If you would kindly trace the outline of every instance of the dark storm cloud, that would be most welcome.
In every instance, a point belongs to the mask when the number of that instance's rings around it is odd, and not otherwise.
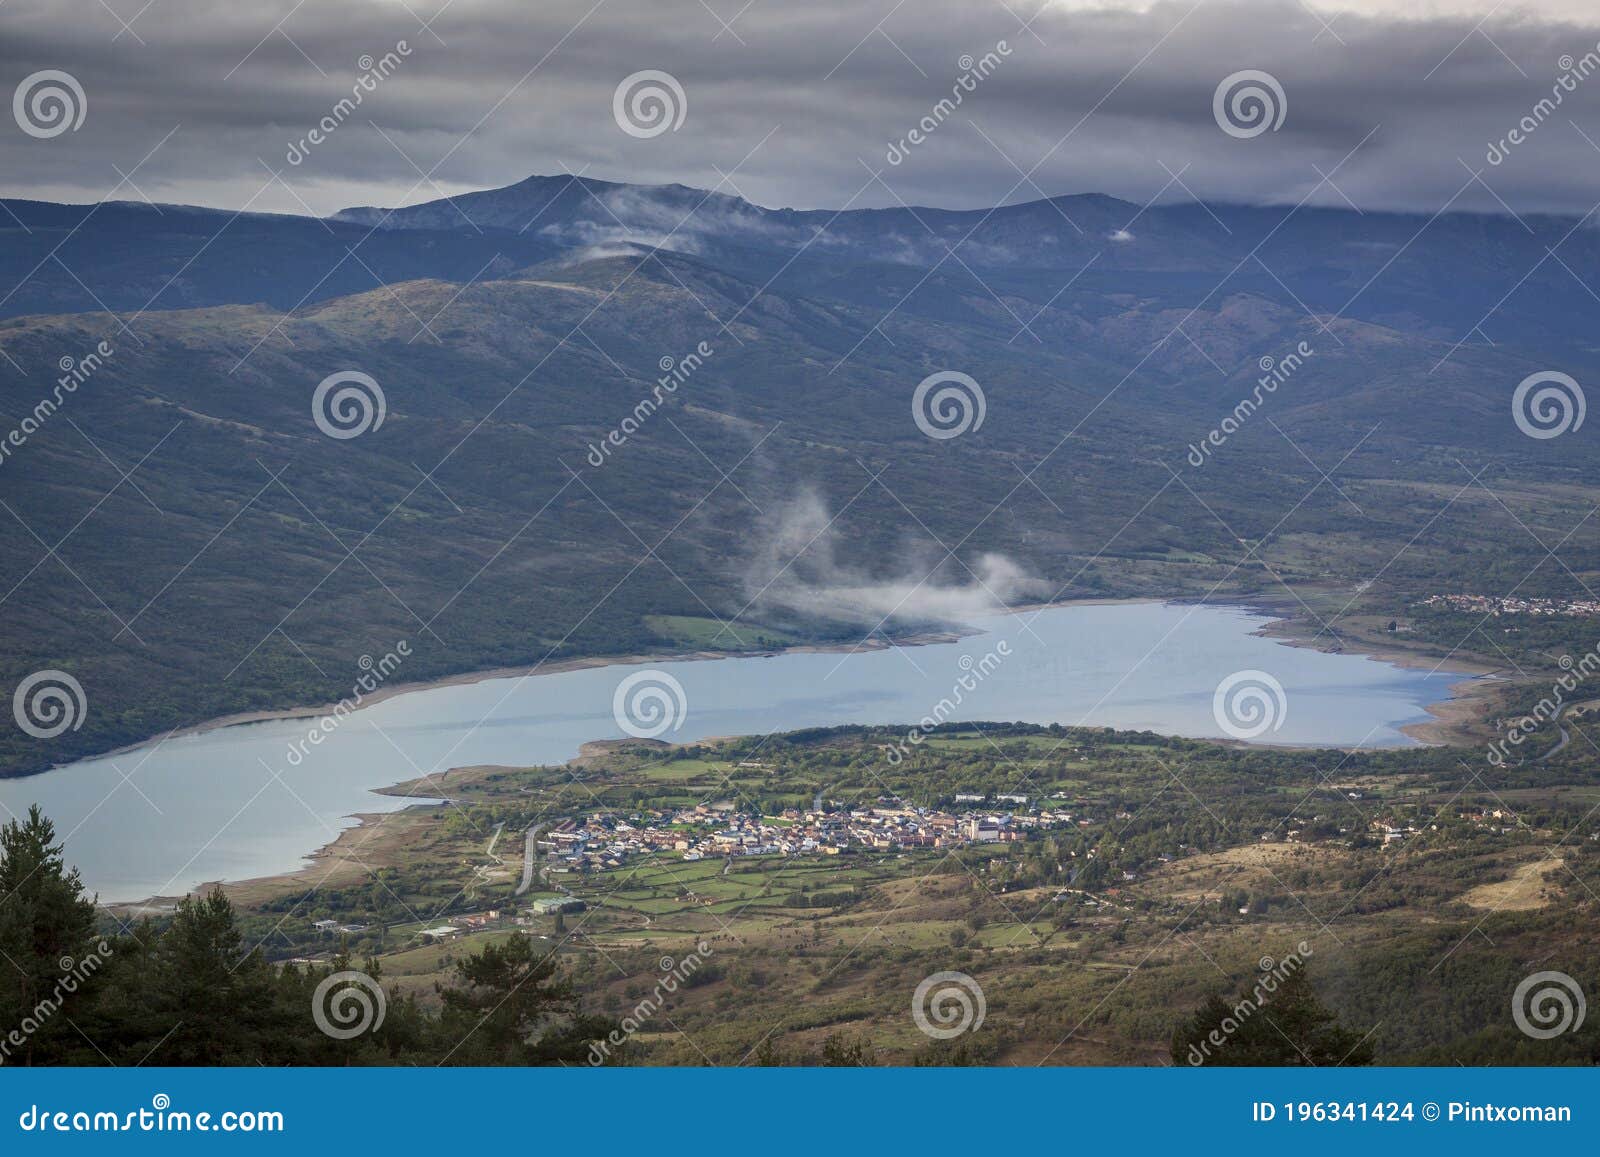
[[[1441,208],[1587,211],[1599,185],[1600,74],[1575,82],[1555,109],[1538,110],[1563,74],[1561,58],[1595,53],[1600,27],[1523,18],[1400,20],[1341,13],[1330,30],[1296,0],[1178,2],[1096,11],[993,0],[821,0],[803,5],[756,0],[739,16],[736,0],[456,1],[447,5],[354,0],[221,7],[205,0],[157,0],[135,20],[136,0],[111,0],[131,31],[96,0],[11,0],[0,9],[0,93],[41,69],[64,69],[80,81],[90,105],[82,129],[46,140],[0,131],[0,188],[6,195],[79,200],[138,197],[291,212],[421,200],[567,169],[614,180],[715,185],[772,206],[982,205],[1055,193],[1101,191],[1127,198],[1299,201],[1432,211]],[[1224,75],[1261,69],[1278,79],[1288,99],[1283,128],[1248,140],[1226,136],[1213,120],[1212,93]],[[613,119],[612,94],[621,78],[645,68],[670,72],[688,95],[683,127],[646,140],[624,134]],[[362,57],[399,61],[353,111],[333,112],[355,87]],[[935,108],[964,74],[964,55],[998,61],[948,116]],[[329,115],[338,127],[291,165],[291,147]],[[1537,126],[1496,165],[1485,156],[1527,117]],[[926,117],[938,126],[893,165],[887,154]],[[1365,139],[1328,184],[1318,183]]]

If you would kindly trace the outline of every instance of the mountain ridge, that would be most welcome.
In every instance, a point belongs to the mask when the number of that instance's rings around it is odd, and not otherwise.
[[[978,221],[875,208],[812,231],[803,212],[773,224],[727,199],[681,232],[663,212],[696,192],[651,196],[617,185],[609,219],[586,187],[569,187],[533,229],[520,216],[561,178],[484,201],[518,228],[373,228],[360,222],[157,211],[148,206],[28,210],[29,228],[0,229],[0,270],[19,279],[0,317],[0,426],[20,429],[71,359],[107,340],[116,349],[0,467],[7,507],[29,532],[0,561],[10,627],[0,686],[45,667],[73,670],[96,705],[84,727],[50,742],[0,735],[0,773],[33,770],[211,717],[338,698],[351,662],[412,636],[408,678],[681,646],[662,623],[724,619],[797,638],[857,638],[876,621],[815,613],[849,591],[882,588],[924,563],[948,584],[996,554],[1062,597],[1266,597],[1280,585],[1384,583],[1361,597],[1395,618],[1409,594],[1442,582],[1567,587],[1517,522],[1566,534],[1567,514],[1600,490],[1600,471],[1580,436],[1538,442],[1518,432],[1508,408],[1517,381],[1556,366],[1580,380],[1600,379],[1600,359],[1575,271],[1600,267],[1594,236],[1470,217],[1418,221],[1324,210],[1285,214],[1191,206],[1145,210],[1121,242],[1097,235],[1128,208],[1109,199],[1025,204]],[[988,402],[984,425],[949,441],[925,437],[911,414],[919,381],[952,370],[979,382]],[[327,437],[311,409],[319,382],[355,369],[381,384],[386,420],[353,440]],[[832,527],[802,589],[769,591],[786,526]],[[1267,368],[1305,347],[1258,415],[1239,413]],[[1598,551],[1578,534],[1561,562],[1600,584]],[[700,348],[691,374],[655,399],[659,379]],[[627,439],[596,466],[588,451],[627,425]],[[1305,495],[1286,523],[1261,496]],[[1226,438],[1196,467],[1187,451],[1226,427]],[[1502,489],[1482,494],[1464,463]]]

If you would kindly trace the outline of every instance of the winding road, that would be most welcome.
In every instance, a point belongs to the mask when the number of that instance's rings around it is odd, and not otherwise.
[[[1556,724],[1560,738],[1552,748],[1536,758],[1534,762],[1544,762],[1559,753],[1570,744],[1571,736],[1568,728],[1560,722],[1569,710],[1575,708],[1590,709],[1600,705],[1600,700],[1566,702],[1560,705],[1552,721]]]
[[[530,827],[525,834],[525,842],[524,859],[522,879],[515,891],[514,895],[520,896],[527,892],[536,877],[536,866],[535,866],[537,827]]]

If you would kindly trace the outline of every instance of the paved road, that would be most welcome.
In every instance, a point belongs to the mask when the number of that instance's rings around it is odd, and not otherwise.
[[[523,872],[522,879],[514,894],[520,897],[528,890],[534,881],[536,869],[535,864],[537,827],[530,827],[525,834],[525,846]]]
[[[1538,758],[1539,763],[1547,760],[1568,746],[1570,742],[1570,733],[1566,727],[1557,725],[1560,737],[1558,743],[1543,755]]]
[[[1569,730],[1561,721],[1569,709],[1580,708],[1588,709],[1596,706],[1600,701],[1591,700],[1587,701],[1574,701],[1563,703],[1558,709],[1553,719],[1557,726],[1560,738],[1556,745],[1542,755],[1536,758],[1535,762],[1544,762],[1564,749],[1569,745],[1571,738]]]

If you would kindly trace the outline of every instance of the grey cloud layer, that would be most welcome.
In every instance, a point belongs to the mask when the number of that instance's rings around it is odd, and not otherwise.
[[[127,33],[96,0],[12,0],[0,9],[0,85],[7,94],[32,71],[69,70],[89,94],[83,129],[47,141],[0,129],[0,193],[49,199],[98,200],[176,125],[177,131],[115,195],[290,212],[415,201],[567,169],[609,179],[713,186],[738,164],[731,188],[762,204],[804,207],[926,204],[965,207],[1065,192],[1102,191],[1137,201],[1188,194],[1244,202],[1297,201],[1376,208],[1462,208],[1588,211],[1599,183],[1600,74],[1579,83],[1548,116],[1534,111],[1562,74],[1559,58],[1596,51],[1600,28],[1513,18],[1401,21],[1340,14],[1331,33],[1295,0],[1157,3],[1144,12],[1048,8],[1024,29],[1039,0],[909,0],[901,6],[822,0],[804,5],[757,0],[735,21],[735,0],[708,0],[734,26],[727,32],[698,0],[454,1],[425,30],[403,5],[369,0],[224,8],[195,0],[157,0]],[[1221,77],[1248,67],[1272,72],[1288,94],[1284,128],[1249,141],[1224,136],[1212,119],[1212,93]],[[622,133],[612,118],[612,93],[623,76],[648,67],[673,73],[689,96],[682,129],[643,141]],[[361,56],[381,57],[403,39],[411,53],[302,164],[287,164],[287,150],[353,90]],[[981,57],[1004,40],[1011,53],[898,165],[885,156],[958,82],[963,54]],[[1532,115],[1542,123],[1500,163],[1488,165],[1487,148]],[[1368,143],[1338,171],[1335,189],[1317,182],[1370,132]],[[294,188],[269,182],[268,165]],[[424,19],[440,8],[412,5]]]

